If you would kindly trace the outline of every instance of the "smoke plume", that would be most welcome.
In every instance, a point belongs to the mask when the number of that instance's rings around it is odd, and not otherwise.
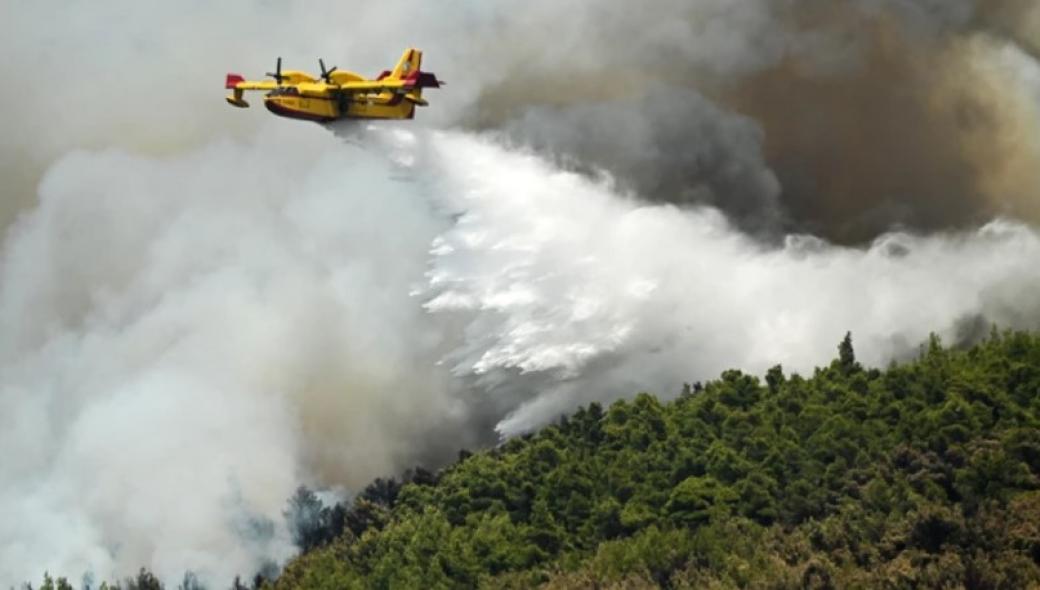
[[[0,74],[21,93],[4,112],[0,341],[0,586],[54,574],[109,579],[147,567],[174,584],[189,569],[216,586],[292,555],[282,510],[297,485],[350,490],[419,462],[436,465],[460,448],[533,429],[580,404],[648,390],[667,395],[733,366],[760,373],[777,362],[796,372],[827,361],[844,332],[852,330],[860,360],[875,365],[912,355],[932,331],[953,343],[1001,327],[1040,328],[1040,235],[1038,9],[1028,2],[852,0],[666,0],[643,6],[617,1],[529,2],[522,7],[472,1],[452,6],[326,2],[269,6],[237,0],[149,7],[130,1],[66,3],[59,12],[42,4],[17,3],[0,24],[0,46],[25,59],[0,61]],[[313,70],[318,58],[371,76],[412,45],[426,50],[426,67],[450,82],[414,120],[401,125],[323,127],[271,118],[263,109],[232,111],[221,100],[223,74],[230,69],[257,78],[281,54],[287,66]],[[365,23],[344,35],[340,22]]]
[[[580,4],[579,17],[561,26],[581,28],[564,37],[581,39],[578,45],[549,44],[543,55],[508,64],[500,81],[483,89],[470,121],[479,128],[505,128],[511,138],[582,165],[607,168],[631,189],[656,201],[713,205],[722,208],[742,227],[766,238],[796,230],[847,243],[865,243],[895,226],[927,231],[970,227],[1000,214],[1032,222],[1040,221],[1040,171],[1038,66],[1034,58],[1040,12],[1034,2],[911,2],[802,0],[793,2],[658,2],[638,9],[605,3]],[[500,31],[502,52],[511,53],[524,42],[522,31]]]

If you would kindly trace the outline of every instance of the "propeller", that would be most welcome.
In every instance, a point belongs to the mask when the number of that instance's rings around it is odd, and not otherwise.
[[[333,72],[337,70],[337,66],[334,66],[326,71],[323,60],[319,57],[319,63],[321,71],[321,78],[324,79],[326,83],[331,84],[330,76]]]
[[[276,64],[276,71],[273,73],[269,72],[265,74],[275,79],[278,84],[282,84],[283,77],[281,73],[281,66],[282,58],[278,56]]]

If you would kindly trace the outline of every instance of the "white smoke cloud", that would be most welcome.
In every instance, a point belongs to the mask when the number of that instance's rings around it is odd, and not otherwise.
[[[233,574],[254,572],[262,558],[283,559],[289,549],[280,528],[264,538],[243,523],[279,520],[284,503],[300,480],[358,485],[417,456],[422,436],[457,413],[433,359],[440,338],[408,291],[424,274],[427,247],[444,222],[432,213],[419,185],[390,179],[397,167],[376,152],[348,146],[319,128],[273,127],[251,143],[220,142],[183,157],[152,158],[111,151],[73,154],[53,166],[40,189],[40,205],[13,228],[0,271],[0,446],[6,450],[0,480],[11,483],[0,492],[0,571],[5,583],[38,577],[42,572],[95,573],[103,580],[147,565],[168,581],[189,569],[224,584]]]

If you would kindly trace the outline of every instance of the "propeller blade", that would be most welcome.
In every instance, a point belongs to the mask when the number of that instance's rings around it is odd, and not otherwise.
[[[278,84],[281,84],[283,77],[281,74],[281,64],[282,58],[278,56],[276,63],[276,70],[274,73],[268,72],[265,74],[275,79]]]
[[[333,72],[337,70],[336,66],[326,70],[326,68],[323,59],[319,58],[319,63],[321,71],[321,78],[325,80],[326,82],[331,84],[330,76]]]

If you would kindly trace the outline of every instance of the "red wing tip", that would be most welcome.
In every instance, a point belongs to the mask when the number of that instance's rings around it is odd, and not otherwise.
[[[234,89],[238,83],[244,82],[245,80],[241,75],[232,73],[228,73],[226,77],[226,83],[225,87],[228,89]]]

